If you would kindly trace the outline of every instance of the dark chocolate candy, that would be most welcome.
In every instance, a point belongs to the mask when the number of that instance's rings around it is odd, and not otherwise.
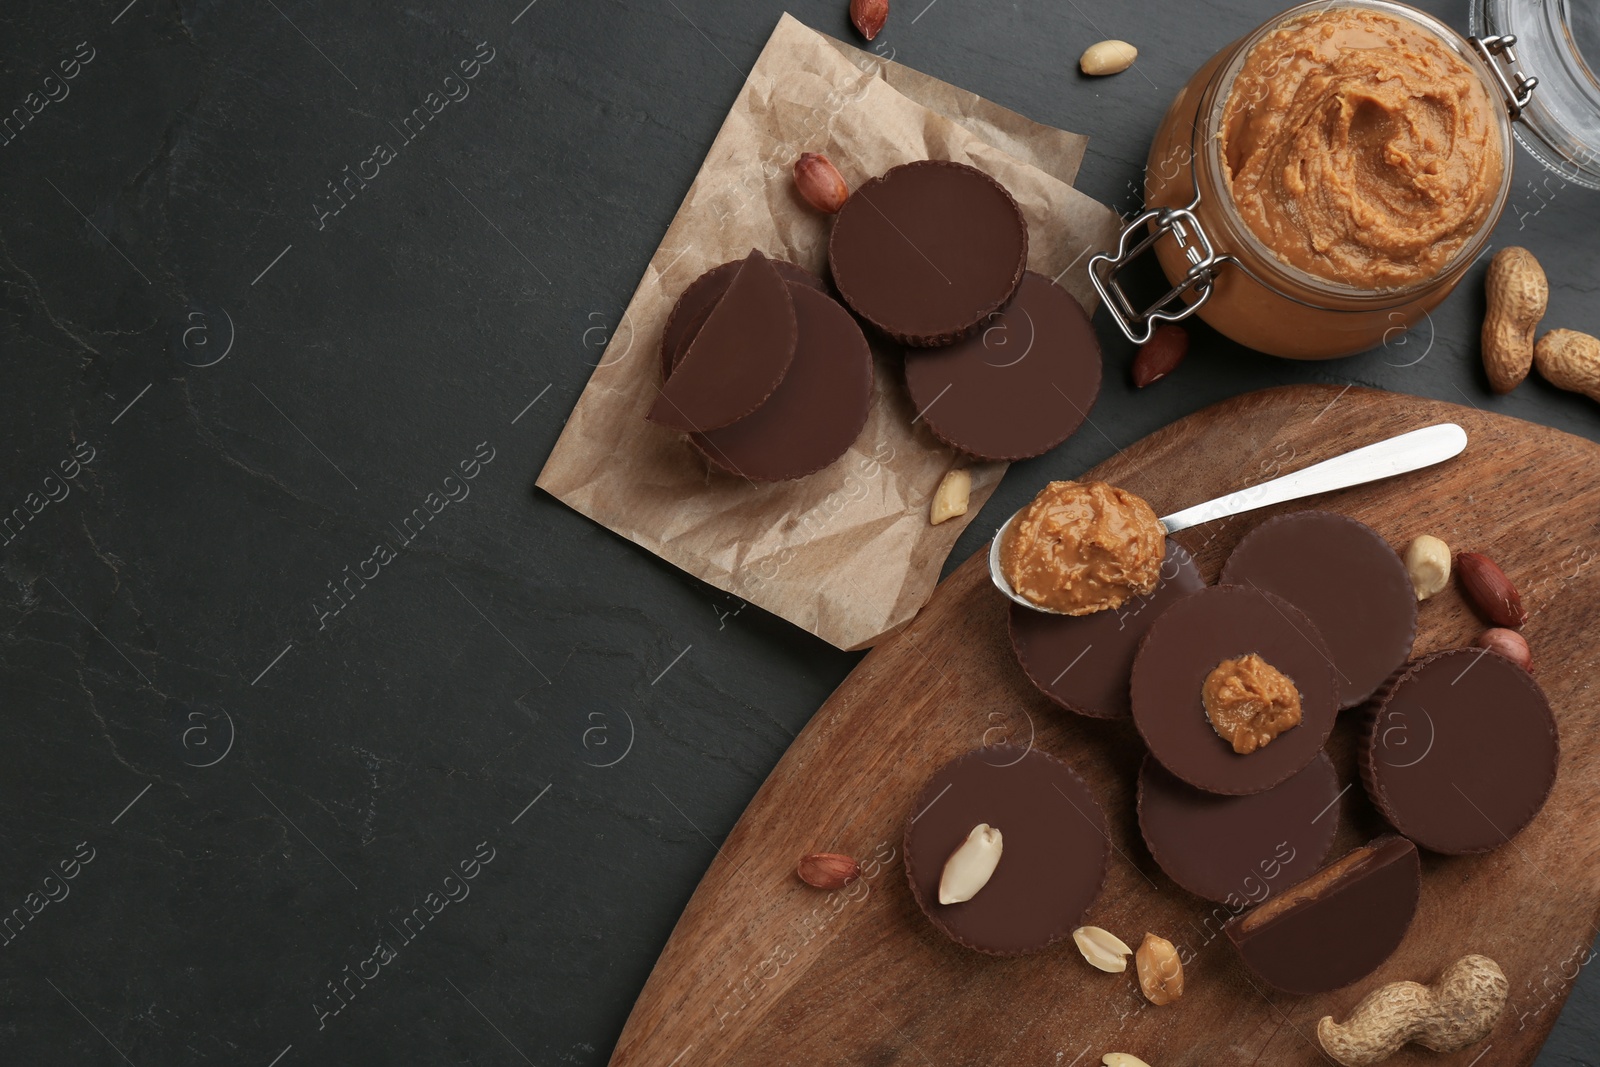
[[[1168,538],[1159,583],[1149,596],[1134,598],[1117,609],[1076,616],[1050,614],[1011,604],[1009,628],[1012,646],[1022,668],[1034,685],[1059,706],[1082,715],[1098,718],[1125,718],[1132,714],[1129,703],[1129,677],[1139,641],[1168,605],[1205,586],[1191,555],[1174,540]]]
[[[1560,757],[1558,731],[1547,697],[1528,671],[1484,648],[1439,651],[1412,662],[1381,694],[1366,714],[1365,733],[1359,753],[1363,780],[1370,798],[1391,825],[1424,848],[1444,854],[1484,853],[1505,843],[1536,817],[1554,786]]]
[[[1233,920],[1223,927],[1248,968],[1269,984],[1285,992],[1306,995],[1328,992],[1356,982],[1378,968],[1400,945],[1414,917],[1420,894],[1420,861],[1414,844],[1402,836],[1384,835],[1332,863],[1307,880]]]
[[[792,363],[797,341],[797,324],[788,286],[769,259],[754,249],[736,271],[723,298],[717,302],[671,377],[663,385],[647,417],[652,421],[678,430],[703,432],[724,427],[756,410],[774,391]]]
[[[949,161],[925,160],[898,166],[858,187],[835,218],[828,247],[832,278],[845,302],[862,318],[902,344],[920,346],[948,344],[964,336],[1004,304],[1016,290],[1025,268],[1028,244],[1026,222],[1011,195],[998,182],[973,167]]]
[[[1152,754],[1174,775],[1203,791],[1231,795],[1254,794],[1278,785],[1311,762],[1326,742],[1337,714],[1336,683],[1331,658],[1315,627],[1303,612],[1275,594],[1239,586],[1215,586],[1198,591],[1169,606],[1149,628],[1135,657],[1131,674],[1130,697],[1134,721]],[[1223,661],[1255,652],[1294,682],[1302,700],[1302,721],[1251,754],[1238,754],[1212,727],[1200,696],[1205,677]]]
[[[733,260],[707,270],[686,287],[669,314],[663,333],[660,354],[663,381],[668,378],[687,352],[688,346],[704,324],[711,311],[727,289],[743,260]],[[803,268],[783,260],[771,259],[772,265],[786,281],[798,282],[822,292],[827,291],[822,280]]]
[[[689,437],[692,443],[715,467],[759,482],[802,477],[828,466],[846,452],[865,424],[873,391],[873,360],[863,332],[850,313],[828,295],[805,285],[789,282],[798,322],[798,341],[794,362],[773,395],[755,412],[725,428]]]
[[[1089,317],[1075,299],[1046,276],[1027,271],[1010,302],[960,342],[938,348],[909,349],[905,356],[905,374],[913,406],[938,439],[968,454],[986,460],[1015,460],[1038,456],[1065,441],[1084,421],[1098,394],[1101,381],[1101,350]]]
[[[1383,537],[1366,525],[1348,517],[1324,511],[1306,510],[1275,517],[1256,527],[1240,541],[1224,567],[1219,583],[1252,586],[1280,595],[1304,611],[1316,625],[1330,651],[1339,676],[1340,708],[1350,708],[1367,700],[1410,656],[1416,628],[1417,600],[1403,562]]]
[[[1318,753],[1311,763],[1275,788],[1247,796],[1222,796],[1202,792],[1180,781],[1147,754],[1140,771],[1137,808],[1141,833],[1156,863],[1181,887],[1201,897],[1239,908],[1265,900],[1313,874],[1330,851],[1340,819],[1336,803],[1341,792],[1337,774],[1327,753]]]
[[[1104,813],[1086,785],[1069,765],[1036,749],[1007,744],[980,748],[954,760],[938,770],[910,808],[904,841],[905,868],[915,899],[933,924],[959,944],[990,954],[1013,955],[1040,950],[1072,933],[1100,892],[1109,861],[1110,845]],[[938,904],[938,887],[946,860],[980,822],[1000,830],[1003,852],[991,880],[971,900],[951,905]]]

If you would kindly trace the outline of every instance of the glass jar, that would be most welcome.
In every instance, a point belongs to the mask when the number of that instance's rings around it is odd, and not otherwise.
[[[1540,74],[1540,87],[1522,113],[1515,134],[1528,152],[1565,181],[1600,190],[1600,5],[1591,0],[1474,0],[1471,15],[1472,32],[1484,35],[1515,35],[1517,51],[1525,64]]]
[[[1154,137],[1146,173],[1146,211],[1127,225],[1116,251],[1091,258],[1090,276],[1125,336],[1142,344],[1157,325],[1197,314],[1224,335],[1261,352],[1296,359],[1334,358],[1367,350],[1410,327],[1448,295],[1484,249],[1507,202],[1512,178],[1512,123],[1531,103],[1538,79],[1523,76],[1511,37],[1465,38],[1428,14],[1392,0],[1316,0],[1285,11],[1211,58],[1179,93]],[[1428,277],[1394,287],[1366,288],[1332,281],[1291,265],[1260,240],[1235,205],[1224,158],[1223,117],[1236,79],[1257,43],[1285,24],[1303,16],[1344,9],[1375,12],[1394,17],[1456,55],[1481,83],[1490,102],[1503,101],[1505,108],[1493,107],[1491,140],[1499,140],[1501,171],[1484,219],[1449,260]],[[1118,278],[1123,266],[1148,250],[1155,255],[1172,289],[1147,307],[1140,308]],[[1515,7],[1529,0],[1479,0]]]

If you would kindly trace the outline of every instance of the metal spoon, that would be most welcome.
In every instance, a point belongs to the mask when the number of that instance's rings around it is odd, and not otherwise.
[[[1163,531],[1168,534],[1221,518],[1324,492],[1349,487],[1424,468],[1461,454],[1467,444],[1467,434],[1458,424],[1446,423],[1415,430],[1347,452],[1303,469],[1160,518]],[[1052,614],[1064,614],[1033,603],[1016,594],[1002,570],[999,557],[1002,539],[1021,511],[1002,524],[990,545],[989,568],[994,585],[1013,602],[1036,611]]]

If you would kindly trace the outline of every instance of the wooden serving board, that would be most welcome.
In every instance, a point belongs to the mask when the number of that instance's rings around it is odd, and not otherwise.
[[[1144,750],[1131,723],[1092,721],[1059,710],[1035,691],[1017,667],[1007,638],[1005,602],[989,583],[984,552],[959,567],[909,626],[870,653],[802,731],[731,832],[686,908],[631,1014],[611,1060],[614,1067],[1027,1064],[1088,1067],[1110,1051],[1132,1052],[1156,1067],[1328,1064],[1314,1034],[1321,1015],[1343,1016],[1372,987],[1399,979],[1427,980],[1468,951],[1498,960],[1511,982],[1510,1003],[1487,1042],[1450,1056],[1407,1047],[1388,1064],[1530,1064],[1596,937],[1600,900],[1600,710],[1591,682],[1598,667],[1593,627],[1600,598],[1600,447],[1558,431],[1453,405],[1356,388],[1293,386],[1241,396],[1183,419],[1085,474],[1133,489],[1163,514],[1409,429],[1448,420],[1466,427],[1469,449],[1445,465],[1293,505],[1336,509],[1370,524],[1399,548],[1421,532],[1494,556],[1518,584],[1532,617],[1524,629],[1559,722],[1563,756],[1555,791],[1539,817],[1510,844],[1484,857],[1424,857],[1422,904],[1405,943],[1377,973],[1347,989],[1315,997],[1292,997],[1258,986],[1219,931],[1230,912],[1181,891],[1153,863],[1139,836],[1134,811],[1135,774]],[[1116,851],[1103,893],[1086,918],[1136,945],[1148,929],[1170,938],[1189,958],[1183,1000],[1163,1009],[1144,1003],[1132,971],[1112,976],[1089,968],[1069,940],[1038,956],[1007,959],[982,956],[946,940],[915,907],[899,857],[913,796],[944,761],[983,743],[1026,740],[1074,764],[1108,814]],[[1353,713],[1346,713],[1329,747],[1346,782],[1334,856],[1384,830],[1353,772]],[[1453,587],[1421,607],[1417,653],[1470,643],[1484,626]],[[1236,540],[1279,507],[1178,534],[1212,581]],[[849,889],[827,894],[797,882],[796,859],[817,850],[851,853],[866,864],[866,875]]]

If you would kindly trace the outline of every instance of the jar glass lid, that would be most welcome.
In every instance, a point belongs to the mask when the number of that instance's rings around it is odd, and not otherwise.
[[[1600,5],[1591,0],[1472,0],[1472,33],[1483,36],[1514,35],[1518,65],[1526,75],[1538,78],[1538,86],[1514,127],[1517,139],[1530,154],[1569,182],[1600,190]]]

